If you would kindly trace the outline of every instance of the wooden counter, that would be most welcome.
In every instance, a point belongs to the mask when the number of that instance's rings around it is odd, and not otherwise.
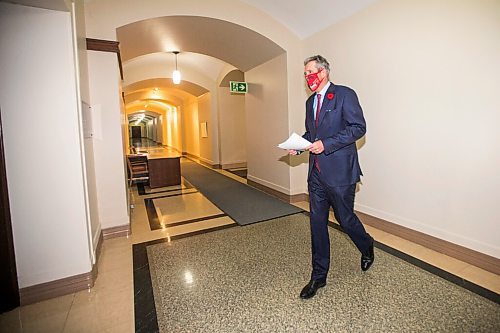
[[[163,187],[177,185],[181,184],[180,161],[180,154],[174,153],[164,152],[166,153],[151,154],[147,154],[148,161],[149,175],[149,187],[154,188]]]

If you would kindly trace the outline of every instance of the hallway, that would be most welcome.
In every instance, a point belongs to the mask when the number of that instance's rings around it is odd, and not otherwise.
[[[355,201],[363,222],[393,234],[371,230],[383,252],[385,244],[456,274],[456,282],[470,281],[498,292],[499,275],[498,204],[500,141],[497,125],[500,121],[500,100],[495,98],[500,66],[500,1],[481,0],[458,5],[452,0],[438,2],[375,0],[336,2],[310,19],[305,10],[325,3],[283,0],[281,6],[262,0],[219,0],[208,3],[197,0],[175,1],[119,1],[14,0],[0,3],[0,103],[8,196],[11,219],[11,262],[5,265],[17,282],[22,305],[70,292],[70,296],[19,308],[1,316],[2,330],[23,331],[126,331],[134,327],[133,249],[151,238],[170,237],[172,245],[192,224],[200,228],[228,228],[199,236],[232,234],[240,229],[218,211],[211,201],[185,184],[187,194],[161,193],[162,199],[155,199],[154,209],[169,227],[158,222],[152,230],[142,195],[134,195],[133,226],[129,238],[98,240],[130,233],[129,201],[123,155],[129,153],[127,122],[141,127],[149,138],[212,166],[247,169],[248,184],[276,191],[288,200],[306,200],[307,154],[292,159],[275,146],[293,132],[304,133],[304,103],[311,93],[303,77],[303,59],[319,53],[332,63],[331,83],[351,87],[358,96],[367,124],[367,135],[356,142],[364,175]],[[190,207],[190,216],[169,215],[169,207]],[[246,94],[232,93],[233,81],[248,87]],[[93,284],[97,266],[101,269],[94,288],[87,293],[75,292]],[[47,153],[45,145],[58,142],[57,155]],[[474,87],[474,93],[464,93],[464,81]],[[428,248],[401,240],[396,235],[412,239]],[[183,73],[180,84],[173,78],[177,70]],[[290,276],[294,283],[304,283],[300,277]],[[437,254],[431,248],[465,262]],[[480,130],[470,130],[474,123],[481,123]],[[384,267],[377,262],[373,273]],[[213,219],[205,219],[205,208]]]
[[[132,233],[128,236],[104,241],[98,264],[98,277],[95,285],[92,289],[18,308],[0,316],[0,332],[134,332],[136,324],[134,318],[134,301],[140,309],[145,303],[139,303],[142,295],[134,294],[133,268],[139,264],[133,262],[133,246],[156,240],[166,239],[167,244],[175,245],[176,239],[195,234],[228,228],[247,228],[237,226],[228,216],[206,220],[202,217],[220,213],[216,207],[184,179],[182,185],[152,190],[145,186],[142,196],[138,191],[137,186],[133,186],[132,197]],[[500,278],[496,275],[389,234],[366,225],[367,229],[380,244],[391,247],[496,293],[500,293]],[[167,216],[163,227],[152,231],[145,204],[145,199],[164,196],[164,206],[173,211],[178,211],[178,205],[184,205],[185,216]],[[245,184],[245,179],[225,170],[216,170],[224,175]],[[295,299],[299,290],[283,287],[290,295],[290,299]],[[308,202],[298,202],[298,206],[308,211]],[[335,304],[335,297],[323,300]],[[293,283],[301,284],[306,281],[299,280]],[[375,269],[382,269],[375,262]],[[181,223],[186,220],[193,221],[192,223]]]

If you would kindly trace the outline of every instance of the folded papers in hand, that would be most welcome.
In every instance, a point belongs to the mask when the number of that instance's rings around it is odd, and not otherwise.
[[[290,136],[287,140],[282,143],[279,144],[278,147],[283,149],[292,150],[303,150],[310,145],[311,145],[311,142],[310,142],[294,132]]]

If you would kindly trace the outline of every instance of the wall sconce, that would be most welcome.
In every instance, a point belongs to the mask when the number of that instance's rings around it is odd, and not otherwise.
[[[181,52],[177,51],[176,51],[171,52],[175,54],[175,70],[174,70],[172,75],[173,83],[176,84],[180,84],[181,80],[181,74],[179,70],[178,71],[177,62],[177,55]]]

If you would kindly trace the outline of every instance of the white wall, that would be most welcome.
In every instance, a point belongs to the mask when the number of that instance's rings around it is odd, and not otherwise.
[[[96,253],[98,244],[101,233],[101,224],[99,219],[99,215],[98,192],[96,175],[94,155],[93,138],[84,138],[85,163],[86,175],[89,208],[91,224],[91,228],[90,232],[92,236],[92,246],[95,255]]]
[[[90,89],[90,98],[93,111],[93,120],[96,129],[101,129],[93,139],[96,181],[99,210],[99,217],[102,229],[127,225],[129,224],[126,196],[124,157],[122,146],[122,139],[119,85],[120,76],[116,53],[93,51],[88,51],[88,58]]]
[[[88,239],[84,194],[83,174],[78,123],[75,66],[73,51],[70,13],[19,6],[1,2],[0,7],[0,106],[2,114],[7,175],[19,287],[22,288],[88,272],[92,269]]]
[[[352,86],[358,92],[367,122],[366,142],[359,151],[364,174],[361,189],[357,196],[357,209],[364,212],[499,258],[500,252],[497,205],[499,201],[500,176],[497,169],[500,164],[500,135],[497,127],[500,122],[500,100],[498,96],[500,81],[500,1],[406,1],[386,0],[377,2],[360,13],[333,26],[305,41],[308,52],[322,54],[333,61],[333,78],[336,83]]]
[[[96,254],[101,231],[101,225],[99,219],[96,180],[94,158],[93,140],[89,138],[84,138],[83,143],[86,193],[89,219],[90,220],[88,229],[91,236],[91,245],[93,253],[93,264],[96,260]],[[81,104],[80,114],[83,116],[83,107],[90,107],[90,97],[88,77],[88,63],[87,58],[86,35],[84,11],[83,1],[76,1],[72,10],[73,14],[73,28],[76,33],[78,66],[78,90],[80,93],[80,100],[85,102]]]
[[[283,54],[245,73],[245,78],[249,85],[249,91],[246,95],[245,100],[246,123],[247,129],[247,157],[248,179],[262,184],[289,195],[290,181],[290,168],[288,164],[288,154],[284,150],[277,148],[277,145],[289,136],[287,90],[286,84],[283,80],[287,75],[287,62],[286,54]]]

